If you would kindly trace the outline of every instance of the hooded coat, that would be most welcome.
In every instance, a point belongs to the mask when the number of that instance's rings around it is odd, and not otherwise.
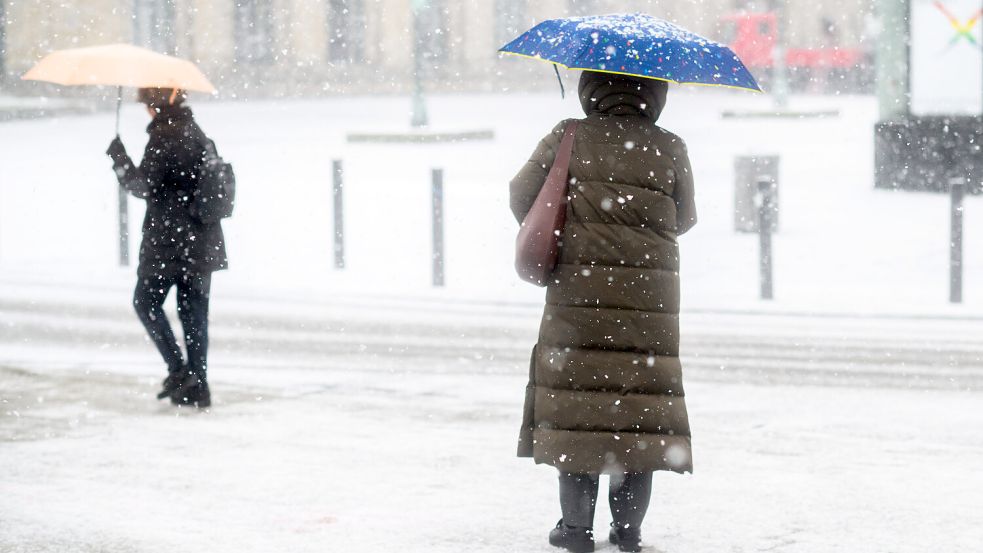
[[[147,207],[144,221],[138,275],[144,278],[152,276],[172,276],[205,274],[228,267],[224,237],[220,222],[205,224],[192,215],[192,203],[200,193],[198,185],[199,172],[205,153],[206,137],[194,120],[191,109],[180,105],[158,107],[159,111],[147,128],[149,138],[140,165],[136,166],[125,152],[114,157],[114,168],[121,184],[132,194],[147,201]]]
[[[518,453],[570,473],[616,473],[664,470],[692,472],[691,441],[679,357],[679,262],[677,237],[696,224],[693,177],[684,141],[656,124],[666,102],[667,82],[584,71],[578,90],[585,114],[577,129],[569,172],[569,203],[557,266],[547,287],[546,302],[537,344],[533,351]],[[520,223],[528,213],[552,165],[568,121],[562,121],[540,143],[529,160],[510,183],[511,209]]]

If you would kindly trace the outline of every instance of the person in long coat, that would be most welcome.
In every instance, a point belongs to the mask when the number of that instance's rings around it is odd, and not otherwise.
[[[200,194],[198,179],[209,141],[193,118],[192,111],[184,104],[185,94],[180,90],[147,88],[138,90],[138,99],[146,105],[152,119],[147,129],[149,137],[140,165],[134,165],[118,135],[107,150],[121,186],[147,204],[133,304],[139,318],[166,363],[168,372],[158,399],[170,398],[172,403],[210,407],[211,397],[207,379],[208,315],[212,272],[227,268],[225,241],[220,222],[205,224],[195,216],[195,202]],[[176,288],[178,313],[183,327],[187,358],[183,356],[163,309],[163,304],[171,288]]]
[[[656,124],[667,100],[667,82],[598,72],[583,72],[578,93],[586,117],[578,123],[569,170],[569,202],[557,266],[547,286],[546,305],[532,357],[518,454],[558,468],[562,518],[550,534],[550,542],[573,551],[594,551],[593,520],[600,475],[611,474],[609,500],[614,520],[608,538],[623,551],[640,551],[640,526],[649,504],[653,471],[692,472],[691,440],[679,358],[679,258],[677,238],[696,224],[693,176],[684,140]],[[545,137],[510,184],[511,209],[520,223],[531,209],[553,163],[568,121],[562,121]]]

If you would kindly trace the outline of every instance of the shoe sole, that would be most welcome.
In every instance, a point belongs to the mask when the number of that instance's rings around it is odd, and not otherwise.
[[[629,553],[641,553],[642,549],[641,545],[635,546],[626,546],[621,544],[619,540],[613,537],[609,537],[609,542],[613,545],[617,546],[620,552]]]
[[[172,405],[179,407],[195,407],[201,409],[207,409],[211,407],[211,400],[204,401],[196,400],[183,401],[185,400],[175,400],[173,397],[171,400]]]
[[[595,552],[595,545],[591,544],[588,546],[579,547],[575,546],[573,547],[556,543],[551,539],[549,542],[552,546],[570,551],[572,553],[591,553]]]

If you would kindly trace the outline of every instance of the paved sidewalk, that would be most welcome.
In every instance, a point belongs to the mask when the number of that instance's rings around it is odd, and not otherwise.
[[[544,535],[557,517],[554,471],[512,457],[524,380],[516,375],[276,370],[277,377],[228,368],[215,377],[216,403],[211,414],[180,413],[151,399],[158,377],[95,372],[1,369],[0,416],[0,551],[15,553],[78,552],[123,553],[179,550],[193,544],[217,553],[288,551],[548,552]],[[979,393],[866,388],[759,386],[688,380],[688,402],[695,434],[696,476],[658,475],[653,506],[643,530],[652,552],[882,552],[974,551],[983,538],[983,532],[972,514],[982,510],[983,412]],[[596,525],[604,528],[610,516],[601,506]]]
[[[94,113],[96,109],[92,101],[75,100],[60,98],[44,98],[0,95],[0,122],[16,120],[33,119],[71,115],[85,115]]]
[[[227,367],[248,370],[273,366],[315,370],[408,371],[436,374],[483,374],[524,375],[541,316],[541,305],[527,302],[498,303],[439,297],[402,297],[362,294],[298,298],[249,290],[227,290],[220,287],[213,293],[211,364],[217,374]],[[983,390],[983,317],[824,314],[820,316],[787,312],[687,310],[681,316],[682,355],[688,378],[735,383],[804,384],[962,390]],[[40,370],[50,367],[83,370],[123,370],[135,364],[154,365],[156,355],[130,308],[130,276],[96,286],[68,282],[55,286],[0,278],[0,362]]]
[[[178,411],[152,400],[162,369],[127,305],[125,288],[110,286],[85,291],[66,289],[34,295],[6,286],[0,297],[0,551],[18,553],[78,552],[129,553],[204,547],[215,553],[290,551],[548,552],[544,535],[557,518],[553,470],[513,458],[529,345],[534,341],[539,309],[536,305],[357,297],[300,302],[285,298],[226,297],[215,316],[213,370],[215,409],[206,414]],[[688,403],[695,435],[696,476],[658,475],[652,511],[643,530],[652,552],[876,552],[973,551],[983,540],[983,532],[971,514],[983,510],[983,441],[977,320],[817,318],[791,315],[700,313],[683,317]],[[601,507],[596,525],[607,525],[607,509]]]

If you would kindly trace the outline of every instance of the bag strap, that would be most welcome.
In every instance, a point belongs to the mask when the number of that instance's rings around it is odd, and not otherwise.
[[[557,154],[550,172],[550,177],[554,177],[554,172],[556,173],[555,177],[560,177],[565,187],[568,183],[566,176],[569,170],[569,165],[571,160],[576,130],[579,124],[579,120],[571,120],[566,126]]]
[[[194,121],[193,126],[194,133],[204,151],[209,155],[216,158],[220,157],[217,151],[214,141],[207,136],[198,124]]]

